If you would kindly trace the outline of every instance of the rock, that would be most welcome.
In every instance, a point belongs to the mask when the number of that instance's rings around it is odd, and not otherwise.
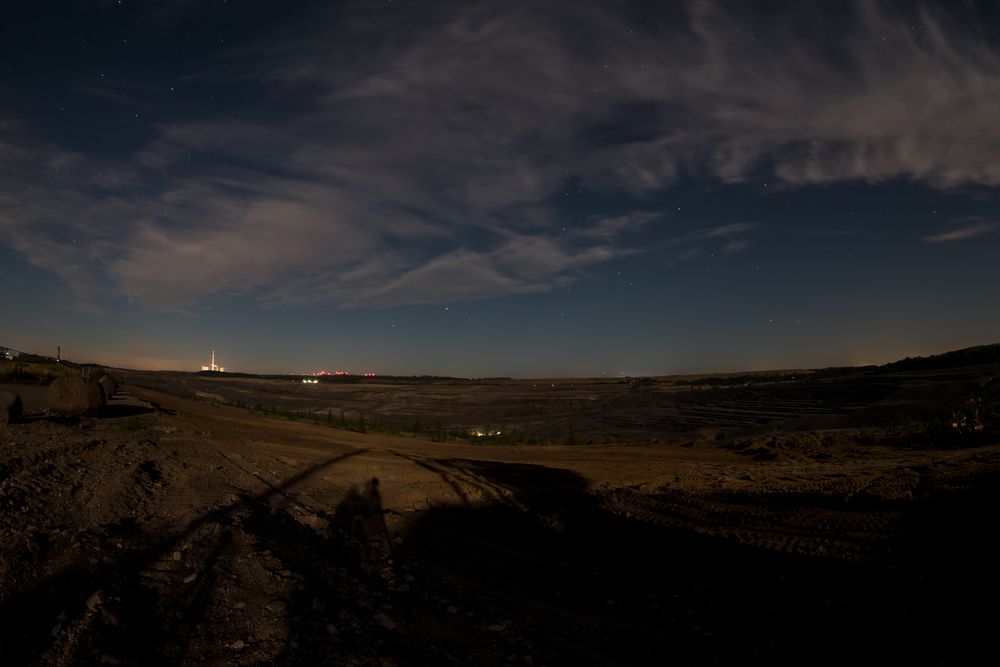
[[[48,388],[47,395],[47,404],[50,411],[56,414],[69,417],[92,416],[98,412],[104,405],[104,396],[102,388],[97,381],[80,377],[71,376],[56,379]]]
[[[86,601],[87,608],[92,612],[94,612],[102,606],[103,602],[103,590],[98,590],[89,597]]]
[[[117,391],[117,383],[110,375],[104,374],[98,381],[104,392],[106,401],[109,401]]]
[[[265,605],[265,607],[268,611],[275,612],[281,612],[285,610],[287,606],[285,602],[278,600]]]
[[[55,637],[61,632],[63,625],[67,620],[67,616],[65,611],[61,611],[56,619],[56,623],[53,627],[50,632],[51,636]]]
[[[19,420],[23,410],[23,405],[21,397],[15,393],[2,392],[0,395],[0,425],[4,425]]]
[[[453,614],[451,615],[457,614],[458,610],[457,607],[453,606],[449,606],[446,610],[448,614]]]
[[[235,640],[231,645],[232,648],[236,650],[241,650],[246,647],[245,646],[245,642],[241,640]]]
[[[196,580],[197,576],[196,574],[190,574],[183,579],[183,584],[188,584],[193,582]]]
[[[387,630],[392,630],[396,629],[397,625],[393,619],[386,614],[382,613],[374,614],[374,620]]]
[[[117,614],[111,611],[106,607],[101,607],[101,619],[104,624],[112,626],[120,626],[120,619]]]

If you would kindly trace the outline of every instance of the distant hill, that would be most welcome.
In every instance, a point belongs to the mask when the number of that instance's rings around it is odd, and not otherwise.
[[[1000,365],[1000,344],[976,346],[925,357],[908,357],[898,361],[885,364],[881,368],[888,371],[930,370],[964,367],[982,365]]]

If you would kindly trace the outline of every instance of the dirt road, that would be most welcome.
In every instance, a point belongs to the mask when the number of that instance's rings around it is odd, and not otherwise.
[[[723,443],[679,440],[632,446],[486,446],[358,434],[134,390],[113,402],[105,417],[80,423],[36,417],[0,432],[0,664],[636,664],[744,662],[835,664],[860,654],[955,664],[992,635],[991,618],[978,615],[976,603],[994,600],[1000,583],[992,524],[999,508],[1000,444],[948,450],[884,444],[849,431],[776,434]]]

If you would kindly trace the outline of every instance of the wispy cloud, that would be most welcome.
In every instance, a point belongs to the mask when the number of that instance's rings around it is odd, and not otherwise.
[[[98,85],[82,85],[77,88],[83,94],[112,102],[123,106],[146,111],[156,109],[156,103],[150,100],[150,94],[159,91],[150,91],[148,86],[139,86],[131,84],[126,86]]]
[[[753,223],[733,223],[731,224],[696,230],[688,235],[687,237],[695,240],[724,237],[728,237],[747,232],[755,228],[757,225]]]
[[[730,255],[736,254],[749,247],[749,241],[742,239],[735,239],[726,243],[723,247],[723,252]]]
[[[717,249],[727,255],[735,255],[750,246],[750,241],[745,237],[748,233],[759,227],[756,223],[741,222],[696,229],[682,235],[670,238],[665,241],[665,245],[682,248],[679,252],[674,253],[674,260],[690,260],[703,256],[713,248]]]
[[[759,227],[756,223],[741,222],[695,229],[684,234],[667,239],[666,243],[672,245],[681,245],[696,244],[711,240],[731,241]]]
[[[1000,129],[992,116],[1000,103],[1000,55],[984,36],[969,30],[938,5],[898,6],[861,0],[834,8],[822,3],[795,3],[781,22],[765,18],[743,5],[691,0],[654,25],[639,25],[615,3],[573,3],[564,7],[466,2],[427,7],[418,20],[364,10],[319,31],[298,23],[265,44],[245,45],[215,67],[187,74],[200,85],[236,86],[254,91],[255,104],[172,116],[146,128],[150,137],[136,152],[96,155],[64,150],[0,118],[0,224],[5,240],[36,264],[54,271],[87,300],[109,287],[153,308],[185,309],[212,295],[236,294],[266,304],[329,302],[354,308],[442,302],[545,290],[573,281],[594,265],[635,252],[634,235],[658,217],[648,210],[585,220],[568,234],[555,197],[568,182],[641,202],[673,183],[679,171],[732,184],[762,176],[787,186],[853,180],[873,182],[906,177],[937,188],[1000,184]],[[712,242],[729,254],[746,248],[747,222],[697,231],[677,238],[691,253]],[[142,89],[120,85],[86,90],[91,97],[123,104],[146,104]],[[932,243],[978,236],[993,228],[977,223],[924,239]],[[167,14],[179,21],[195,3],[171,2]]]
[[[996,232],[1000,229],[1000,223],[989,221],[970,222],[966,221],[960,227],[949,231],[923,237],[923,241],[930,243],[940,243],[964,240],[978,237]]]

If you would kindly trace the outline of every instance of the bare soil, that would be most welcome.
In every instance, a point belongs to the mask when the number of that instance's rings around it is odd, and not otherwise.
[[[575,446],[482,445],[355,433],[185,399],[132,386],[95,419],[61,421],[39,413],[0,431],[0,665],[131,664],[529,665],[600,664],[837,664],[883,660],[921,664],[964,664],[979,650],[992,649],[1000,575],[995,524],[1000,506],[1000,439],[987,431],[965,439],[931,439],[884,429],[733,426],[725,439],[690,437],[700,427],[642,444]],[[860,399],[845,416],[886,399]],[[750,399],[736,391],[718,411]]]

